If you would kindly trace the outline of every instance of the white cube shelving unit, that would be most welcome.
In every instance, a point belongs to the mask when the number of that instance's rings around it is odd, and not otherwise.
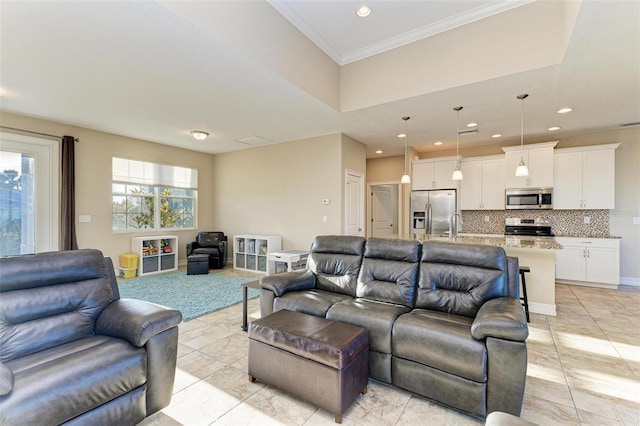
[[[267,254],[271,252],[276,252],[281,250],[281,237],[277,236],[259,235],[235,235],[233,238],[234,260],[234,268],[244,270],[267,274]]]
[[[140,276],[164,272],[177,271],[178,267],[178,237],[174,235],[166,235],[162,236],[133,237],[131,241],[131,252],[138,255],[138,266],[137,275]],[[165,247],[171,248],[168,252],[162,249]]]

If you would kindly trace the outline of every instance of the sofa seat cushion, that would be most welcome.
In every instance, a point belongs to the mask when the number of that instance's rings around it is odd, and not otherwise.
[[[220,252],[219,248],[217,247],[199,247],[201,248],[194,249],[192,253],[198,255],[202,254],[207,255],[213,255],[218,256]]]
[[[147,357],[145,349],[136,347],[123,340],[104,336],[92,336],[10,361],[6,365],[14,372],[15,384],[10,394],[0,398],[0,424],[42,424],[42,413],[47,413],[46,423],[59,424],[69,420],[81,413],[91,410],[145,384],[147,371]]]
[[[471,380],[478,382],[487,382],[487,352],[484,340],[476,340],[471,335],[471,329],[472,319],[463,316],[448,314],[443,312],[420,309],[416,309],[411,312],[398,318],[394,323],[392,348],[394,356],[414,361],[433,368]]]
[[[279,310],[286,309],[291,311],[295,311],[321,317],[325,317],[328,310],[336,303],[346,300],[351,300],[354,298],[348,295],[315,289],[304,290],[286,293],[282,296],[274,299],[274,312]]]
[[[332,320],[352,324],[367,329],[369,333],[369,345],[371,350],[389,354],[391,351],[391,340],[392,328],[395,320],[401,315],[410,311],[410,309],[404,306],[358,298],[359,299],[347,300],[343,301],[332,306],[327,313],[326,318]]]

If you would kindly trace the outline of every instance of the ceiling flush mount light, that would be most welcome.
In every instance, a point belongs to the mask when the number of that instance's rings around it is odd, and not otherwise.
[[[528,97],[528,94],[517,95],[517,99],[521,100],[521,152],[523,149],[524,127],[524,99]],[[522,152],[521,154],[521,160],[515,172],[515,177],[522,177],[529,176],[529,172],[527,167],[524,162]]]
[[[404,163],[405,163],[404,173],[401,178],[401,183],[406,184],[411,183],[411,179],[407,172],[408,166],[408,142],[407,138],[408,130],[408,120],[410,119],[409,115],[401,118],[405,121],[404,146],[404,155],[405,159]]]
[[[470,128],[478,126],[478,123],[474,122],[471,122],[467,124],[466,127]]]
[[[490,137],[494,138],[498,138],[502,137],[502,134],[495,134]]]
[[[561,129],[561,127],[557,126],[551,126],[553,127],[549,127],[548,130],[549,131],[556,131]]]
[[[384,152],[381,150],[376,150],[375,153],[377,154],[381,154]]]
[[[459,126],[459,121],[460,123],[459,116],[460,110],[464,109],[461,105],[453,108],[457,113],[457,120],[456,143],[456,167],[452,174],[452,180],[463,180],[463,175],[460,169],[459,146],[459,137],[460,133]],[[469,125],[466,126],[469,127]]]
[[[443,142],[439,141],[438,141],[434,143],[434,145],[439,146],[443,144]]]
[[[557,113],[562,114],[568,113],[572,111],[573,109],[570,107],[565,107],[558,110]]]
[[[201,141],[205,139],[209,136],[209,133],[204,131],[196,130],[194,130],[190,132],[194,138],[199,141]]]
[[[370,8],[366,6],[361,6],[363,7],[358,8],[357,13],[356,11],[357,16],[362,18],[367,17],[371,14],[371,10]]]

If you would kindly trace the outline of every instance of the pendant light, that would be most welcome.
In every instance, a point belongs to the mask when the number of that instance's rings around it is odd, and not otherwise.
[[[404,161],[405,165],[404,169],[404,173],[401,178],[401,183],[406,184],[411,183],[410,177],[407,171],[408,167],[408,140],[407,142],[408,136],[408,120],[410,119],[409,115],[401,118],[405,121],[405,126],[404,143],[405,141],[404,150]]]
[[[453,108],[457,113],[457,120],[456,143],[456,167],[452,175],[452,180],[456,181],[457,180],[463,180],[463,175],[460,169],[459,148],[459,133],[460,135],[459,126],[459,113],[463,108],[462,106],[458,106]]]
[[[528,94],[521,94],[516,97],[521,100],[521,160],[515,172],[515,177],[524,177],[529,176],[529,171],[523,160],[523,155],[522,153],[523,149],[524,127],[524,99],[528,97]]]

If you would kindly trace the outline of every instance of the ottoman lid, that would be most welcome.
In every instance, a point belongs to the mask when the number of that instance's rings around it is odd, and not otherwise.
[[[191,254],[193,255],[189,255],[187,259],[189,261],[207,261],[208,263],[209,255],[207,254]]]
[[[359,354],[368,348],[368,334],[366,330],[360,327],[288,310],[281,310],[251,323],[249,329],[249,338],[320,363],[339,370],[343,369]]]

